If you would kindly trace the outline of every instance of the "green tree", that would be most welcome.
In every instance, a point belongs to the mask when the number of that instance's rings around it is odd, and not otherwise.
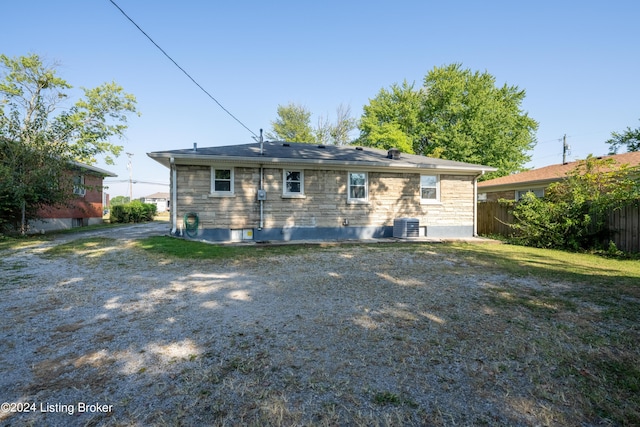
[[[14,58],[0,55],[0,156],[0,216],[0,225],[4,226],[19,223],[23,233],[28,220],[37,218],[39,207],[64,204],[72,198],[73,178],[68,172],[71,161],[78,161],[89,164],[95,163],[97,155],[105,155],[105,161],[110,165],[123,148],[109,141],[114,137],[122,137],[127,127],[127,114],[136,112],[136,99],[114,83],[107,83],[93,89],[83,89],[84,95],[71,106],[65,106],[68,96],[66,91],[73,87],[56,74],[56,64],[46,65],[37,54]]]
[[[291,103],[286,106],[279,105],[277,109],[278,118],[272,122],[273,133],[266,133],[266,138],[291,142],[300,142],[315,143],[315,138],[310,123],[311,113],[303,106]]]
[[[426,139],[425,126],[422,115],[424,100],[424,91],[414,90],[414,85],[404,81],[401,85],[393,84],[389,90],[381,89],[377,96],[371,100],[369,105],[364,106],[364,112],[359,124],[360,136],[357,142],[358,144],[382,149],[397,148],[406,153],[415,153]]]
[[[403,151],[452,160],[483,164],[495,167],[499,170],[482,178],[488,179],[520,171],[531,157],[527,154],[535,145],[535,134],[538,124],[520,108],[526,92],[515,86],[496,86],[495,77],[486,72],[481,73],[462,68],[461,64],[453,64],[442,67],[435,67],[425,76],[423,86],[417,90],[405,81],[402,85],[393,85],[390,90],[382,90],[364,109],[364,114],[360,122],[360,144],[388,149],[392,144]]]
[[[640,198],[640,183],[637,179],[640,168],[617,164],[614,159],[600,159],[590,156],[567,175],[566,179],[550,186],[543,199],[536,198],[532,193],[528,193],[524,199],[513,207],[515,221],[512,227],[516,233],[516,241],[529,246],[572,249],[589,249],[606,243],[608,235],[607,225],[608,213]]]
[[[115,206],[129,203],[130,201],[128,196],[116,196],[110,199],[110,205],[111,207]]]
[[[627,129],[620,133],[616,132],[612,132],[612,135],[610,139],[605,142],[610,145],[610,154],[617,154],[620,148],[626,146],[626,150],[629,152],[640,151],[640,127],[632,130],[629,126]]]
[[[288,142],[299,142],[319,144],[348,145],[350,141],[350,134],[357,126],[357,121],[351,117],[350,107],[341,104],[336,110],[336,121],[332,124],[328,118],[324,116],[319,116],[316,128],[312,128],[310,123],[311,119],[311,112],[306,109],[306,107],[290,103],[288,106],[278,106],[278,119],[272,123],[273,132],[266,133],[266,137],[270,139],[287,141]]]
[[[39,209],[44,206],[52,206],[64,204],[72,192],[72,182],[62,179],[56,180],[51,177],[61,177],[64,173],[64,164],[61,160],[66,156],[54,147],[49,147],[38,138],[31,138],[29,145],[0,136],[0,232],[6,228],[23,231],[27,221],[37,217]]]
[[[348,145],[351,141],[350,133],[357,128],[357,120],[351,117],[351,111],[350,106],[345,106],[341,103],[336,110],[336,120],[334,124],[329,126],[329,130],[330,142],[334,145]]]

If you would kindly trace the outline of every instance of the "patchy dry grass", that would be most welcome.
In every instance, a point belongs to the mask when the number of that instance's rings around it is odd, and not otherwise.
[[[103,256],[117,244],[117,239],[101,237],[87,237],[73,240],[53,246],[45,250],[44,255],[47,257],[56,257],[65,256],[69,257],[98,258]]]
[[[637,344],[640,340],[640,262],[633,260],[612,260],[589,254],[580,254],[507,245],[454,245],[448,249],[470,261],[496,271],[502,271],[542,285],[532,288],[506,282],[489,287],[488,297],[491,306],[502,311],[503,315],[518,319],[525,310],[535,322],[521,320],[522,327],[537,330],[540,336],[535,339],[545,346],[545,358],[556,363],[557,368],[549,383],[553,385],[543,396],[555,403],[569,403],[581,409],[585,415],[618,425],[640,425],[640,354]],[[575,386],[575,392],[569,388]]]
[[[200,260],[231,259],[243,259],[258,258],[299,253],[301,249],[305,250],[311,247],[318,249],[335,246],[330,244],[296,245],[228,245],[212,244],[189,240],[178,239],[167,236],[158,236],[142,239],[136,243],[137,246],[149,253],[166,258]]]
[[[0,371],[0,389],[17,389],[9,398],[68,402],[82,398],[114,404],[115,413],[93,417],[17,416],[0,421],[53,424],[77,421],[77,425],[315,425],[394,426],[417,425],[640,425],[640,357],[639,353],[640,267],[636,264],[590,256],[501,245],[468,245],[392,244],[339,246],[221,247],[172,239],[152,238],[127,246],[117,240],[89,238],[56,246],[38,257],[48,269],[28,285],[40,291],[36,300],[17,289],[9,290],[1,308],[9,321],[2,326],[7,348]],[[12,268],[21,273],[27,261],[14,259]],[[56,262],[67,269],[55,273]],[[37,327],[38,336],[24,335]],[[26,378],[18,388],[16,378]]]

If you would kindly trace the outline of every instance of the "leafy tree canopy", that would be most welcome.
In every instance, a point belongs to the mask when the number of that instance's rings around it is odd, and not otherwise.
[[[266,138],[291,142],[302,142],[315,143],[315,138],[310,123],[311,113],[303,106],[291,103],[285,106],[279,105],[277,109],[278,118],[272,122],[273,133],[266,133]]]
[[[393,84],[389,90],[381,89],[376,98],[371,100],[369,105],[364,106],[364,112],[360,122],[360,137],[357,143],[382,149],[397,148],[406,153],[417,153],[426,140],[425,125],[422,115],[425,94],[421,91],[413,90],[415,86],[404,81],[402,85]]]
[[[629,126],[627,129],[620,133],[616,132],[612,132],[612,137],[605,142],[610,145],[610,154],[617,154],[621,147],[625,147],[628,152],[640,151],[640,127],[632,130]]]
[[[495,77],[486,72],[481,73],[462,68],[461,64],[453,64],[442,67],[435,67],[425,76],[423,87],[417,89],[406,81],[401,85],[393,84],[390,90],[382,89],[376,97],[366,106],[360,124],[359,144],[383,148],[397,147],[404,151],[434,157],[487,165],[498,168],[497,172],[486,175],[485,179],[501,176],[520,171],[531,157],[527,154],[535,145],[535,134],[538,124],[520,108],[526,92],[515,86],[496,86]]]
[[[130,200],[128,196],[116,196],[110,199],[110,206],[113,206],[125,204],[130,202]]]
[[[0,55],[0,70],[2,71],[0,83],[0,131],[5,138],[30,145],[36,135],[49,145],[58,145],[72,158],[83,163],[92,164],[97,161],[96,156],[106,154],[105,163],[114,164],[111,155],[117,156],[124,148],[109,141],[113,137],[122,137],[127,127],[127,114],[136,112],[136,100],[134,96],[124,92],[122,87],[113,82],[91,89],[82,88],[85,95],[68,108],[62,104],[68,97],[66,90],[73,88],[66,81],[56,75],[55,65],[51,66],[45,64],[38,55],[32,55],[9,59],[6,55]]]
[[[277,110],[278,118],[272,122],[273,132],[267,132],[266,137],[270,139],[291,142],[296,142],[322,144],[347,145],[350,141],[350,134],[357,126],[356,120],[351,117],[350,107],[341,105],[336,109],[336,118],[335,123],[331,123],[326,117],[320,116],[316,127],[312,129],[311,122],[311,113],[306,107],[291,103],[286,106],[279,105]]]
[[[72,195],[72,177],[68,170],[71,160],[93,165],[99,155],[105,155],[105,162],[113,165],[113,156],[117,156],[124,147],[112,143],[109,139],[122,137],[127,127],[127,115],[136,112],[136,101],[134,96],[125,92],[117,83],[107,83],[92,89],[83,89],[84,96],[71,105],[67,105],[68,91],[72,86],[56,74],[56,65],[46,65],[37,54],[15,58],[0,55],[0,192],[0,227],[20,223],[23,231],[27,220],[36,218],[40,207],[64,204]]]

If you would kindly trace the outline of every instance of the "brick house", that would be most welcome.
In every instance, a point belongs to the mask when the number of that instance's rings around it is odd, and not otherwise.
[[[74,161],[68,172],[73,175],[74,183],[74,197],[67,207],[46,207],[41,209],[40,214],[41,220],[29,222],[29,229],[31,233],[74,228],[103,223],[103,181],[105,177],[116,177],[117,175],[99,168]]]
[[[279,142],[266,142],[227,146],[176,150],[147,153],[150,157],[170,169],[170,194],[172,233],[192,237],[211,241],[266,240],[332,240],[392,237],[395,219],[409,218],[418,219],[420,235],[439,238],[470,237],[476,233],[476,192],[477,178],[486,172],[495,171],[491,167],[406,154],[393,150],[388,151],[365,147],[320,145]]]
[[[528,192],[532,192],[539,197],[543,197],[547,188],[551,183],[558,182],[566,178],[568,173],[575,169],[581,163],[578,161],[557,164],[539,168],[478,183],[478,191],[479,201],[498,201],[499,199],[514,200],[520,200],[521,197]],[[630,166],[636,166],[640,165],[640,152],[631,152],[621,154],[605,156],[600,158],[612,159],[619,165],[627,164]]]

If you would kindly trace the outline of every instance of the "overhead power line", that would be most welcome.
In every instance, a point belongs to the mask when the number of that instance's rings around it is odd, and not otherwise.
[[[144,181],[140,180],[133,179],[131,182],[134,184],[143,184],[158,185],[169,186],[169,183],[163,182]],[[118,183],[126,183],[130,182],[130,180],[129,179],[125,179],[113,180],[105,179],[105,183],[107,184]]]
[[[220,107],[225,112],[255,137],[259,136],[254,132],[228,110],[214,97],[205,89],[163,49],[130,17],[118,5],[114,0],[108,0],[152,43],[181,71],[202,91]]]

